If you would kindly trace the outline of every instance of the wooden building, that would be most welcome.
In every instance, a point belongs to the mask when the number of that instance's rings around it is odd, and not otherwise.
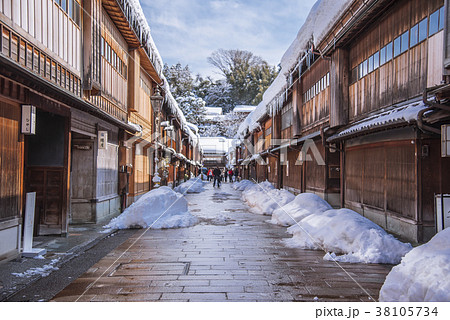
[[[242,139],[250,137],[253,143],[271,136],[276,140],[262,149],[255,147],[255,153],[261,156],[270,155],[265,175],[260,173],[263,169],[253,161],[256,157],[248,153],[243,172],[252,172],[252,165],[257,167],[253,178],[259,181],[266,179],[295,193],[310,192],[318,194],[334,206],[353,209],[391,232],[414,242],[428,241],[436,232],[436,195],[450,193],[449,174],[450,164],[449,159],[441,156],[441,126],[450,122],[450,108],[444,104],[448,96],[448,69],[444,68],[448,46],[447,35],[448,16],[443,0],[422,1],[418,0],[349,0],[319,38],[314,38],[314,34],[301,34],[288,51],[290,63],[282,62],[281,74],[265,95],[265,100],[258,108],[263,115],[251,120],[259,123],[259,128],[248,133],[248,125],[243,127],[240,133]],[[272,119],[272,131],[268,130],[268,117]]]
[[[156,115],[150,98],[163,83],[162,62],[156,51],[147,27],[138,18],[136,4],[126,0],[0,0],[0,261],[10,260],[20,254],[25,193],[36,192],[35,235],[56,234],[67,235],[69,223],[97,223],[113,217],[133,201],[151,189],[151,180],[154,173],[156,144],[152,137]],[[36,122],[34,131],[21,127],[26,119]],[[25,117],[25,110],[36,110],[31,118]],[[183,122],[184,118],[181,113],[176,116]],[[166,100],[170,94],[162,90]]]

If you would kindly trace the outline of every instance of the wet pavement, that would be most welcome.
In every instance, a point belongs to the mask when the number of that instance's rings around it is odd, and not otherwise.
[[[240,199],[240,192],[233,190],[230,184],[223,184],[219,190],[208,184],[205,192],[186,196],[192,213],[199,217],[199,223],[191,228],[160,230],[140,230],[94,265],[89,270],[54,297],[53,301],[370,301],[377,300],[379,291],[392,266],[368,264],[339,264],[323,260],[324,252],[287,248],[282,239],[290,237],[285,228],[267,223],[270,217],[248,213],[248,208]]]
[[[14,296],[23,291],[27,291],[27,289],[37,281],[48,276],[47,274],[64,267],[67,264],[72,263],[72,260],[98,244],[102,240],[112,237],[116,234],[116,230],[108,230],[103,228],[102,224],[87,224],[83,225],[73,225],[69,226],[69,231],[66,237],[56,236],[38,236],[33,238],[33,247],[46,249],[47,253],[44,256],[35,258],[24,258],[20,257],[8,262],[0,264],[0,301],[8,301]],[[33,301],[38,301],[43,299],[43,295],[38,293],[33,299]],[[39,270],[47,269],[48,272]],[[30,298],[26,295],[26,299]]]

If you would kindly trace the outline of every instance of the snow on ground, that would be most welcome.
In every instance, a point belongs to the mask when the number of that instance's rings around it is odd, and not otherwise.
[[[450,302],[450,228],[447,228],[437,234],[427,243],[413,249],[402,259],[401,264],[393,268],[388,275],[380,292],[380,301],[389,302],[395,302],[399,301],[408,302]]]
[[[255,185],[254,183],[248,180],[242,180],[239,182],[235,182],[233,185],[234,190],[243,191],[247,188],[251,187]]]
[[[247,187],[242,194],[242,198],[250,207],[250,211],[254,213],[268,215],[272,215],[273,211],[290,202],[294,200],[295,196],[287,190],[283,190],[275,189],[271,183],[267,181]]]
[[[188,211],[188,205],[187,201],[182,194],[177,193],[170,188],[164,186],[157,189],[152,190],[144,195],[129,207],[119,216],[111,221],[105,228],[121,229],[134,228],[145,228],[160,229],[184,227],[189,227],[196,223],[197,219]]]
[[[318,250],[322,249],[328,252],[323,259],[333,261],[357,263],[377,263],[398,264],[403,256],[411,250],[412,246],[399,241],[376,224],[357,213],[348,209],[333,210],[322,212],[316,212],[306,217],[288,229],[289,233],[293,234],[293,238],[285,240],[290,247],[298,247],[306,249],[314,249]]]
[[[316,213],[324,212],[333,208],[329,204],[317,195],[310,193],[303,193],[296,196],[294,200],[288,203],[281,208],[276,209],[273,213],[271,223],[276,224],[283,226],[290,226],[310,215]]]
[[[43,277],[47,277],[51,272],[59,270],[59,268],[54,265],[59,261],[59,257],[58,259],[53,259],[50,264],[45,265],[41,267],[31,268],[21,273],[12,273],[12,275],[22,278],[29,278],[35,276],[40,275]]]
[[[174,191],[183,194],[183,195],[187,193],[200,193],[204,191],[204,182],[202,181],[200,176],[196,178],[193,178],[181,184],[177,187],[174,188]]]
[[[325,201],[315,194],[307,193],[301,194],[296,197],[286,190],[275,189],[268,181],[258,184],[254,184],[246,179],[232,186],[237,190],[242,190],[242,200],[247,203],[253,213],[272,215],[271,223],[289,227],[288,231],[294,237],[284,240],[289,247],[297,247],[305,249],[323,250],[327,252],[323,259],[328,260],[355,263],[379,263],[398,264],[404,255],[408,253],[413,247],[408,243],[403,243],[396,239],[379,226],[361,215],[349,209],[343,209],[335,210]]]

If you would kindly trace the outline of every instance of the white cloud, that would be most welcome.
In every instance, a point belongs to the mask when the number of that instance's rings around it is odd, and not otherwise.
[[[266,0],[140,0],[152,31],[152,35],[164,61],[170,65],[179,62],[184,65],[188,64],[194,73],[216,76],[213,69],[207,62],[207,57],[215,50],[220,48],[229,49],[240,49],[247,50],[259,55],[273,65],[277,65],[286,50],[294,39],[315,0],[282,0],[276,1]]]

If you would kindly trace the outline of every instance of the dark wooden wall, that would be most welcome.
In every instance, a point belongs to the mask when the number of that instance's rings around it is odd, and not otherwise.
[[[0,221],[8,220],[20,216],[22,207],[22,196],[23,156],[23,140],[20,134],[20,108],[18,104],[5,101],[0,98]]]
[[[305,171],[305,189],[312,191],[324,192],[326,188],[326,173],[327,165],[321,165],[315,157],[310,149],[308,152],[312,159],[312,161],[304,161]],[[314,142],[322,157],[322,160],[326,159],[325,156],[325,149],[319,141],[315,140]]]
[[[299,150],[288,150],[287,155],[287,161],[284,162],[283,173],[283,187],[289,187],[294,188],[298,190],[302,190],[303,166],[299,165],[295,165],[299,156]]]
[[[315,97],[308,101],[303,101],[301,108],[300,114],[301,120],[301,125],[302,129],[307,129],[316,122],[324,119],[328,117],[330,108],[330,92],[329,87],[320,92]],[[330,61],[320,59],[314,63],[309,70],[302,75],[300,85],[301,87],[299,92],[303,97],[306,92],[319,81],[330,72]]]
[[[416,219],[417,181],[416,162],[415,157],[416,147],[409,140],[401,141],[380,143],[347,148],[346,153],[345,170],[346,174],[345,191],[345,197],[346,203],[358,206],[366,206],[377,209],[410,219]]]
[[[442,54],[442,44],[441,35],[430,37],[426,40],[410,48],[405,53],[401,54],[349,86],[349,116],[350,120],[358,119],[363,115],[378,109],[404,101],[420,95],[426,86],[431,86],[438,82],[442,73],[442,65],[436,62]],[[359,64],[372,55],[423,19],[443,5],[443,0],[424,1],[420,0],[406,1],[397,1],[387,12],[362,34],[353,41],[349,51],[350,69],[356,68]]]

